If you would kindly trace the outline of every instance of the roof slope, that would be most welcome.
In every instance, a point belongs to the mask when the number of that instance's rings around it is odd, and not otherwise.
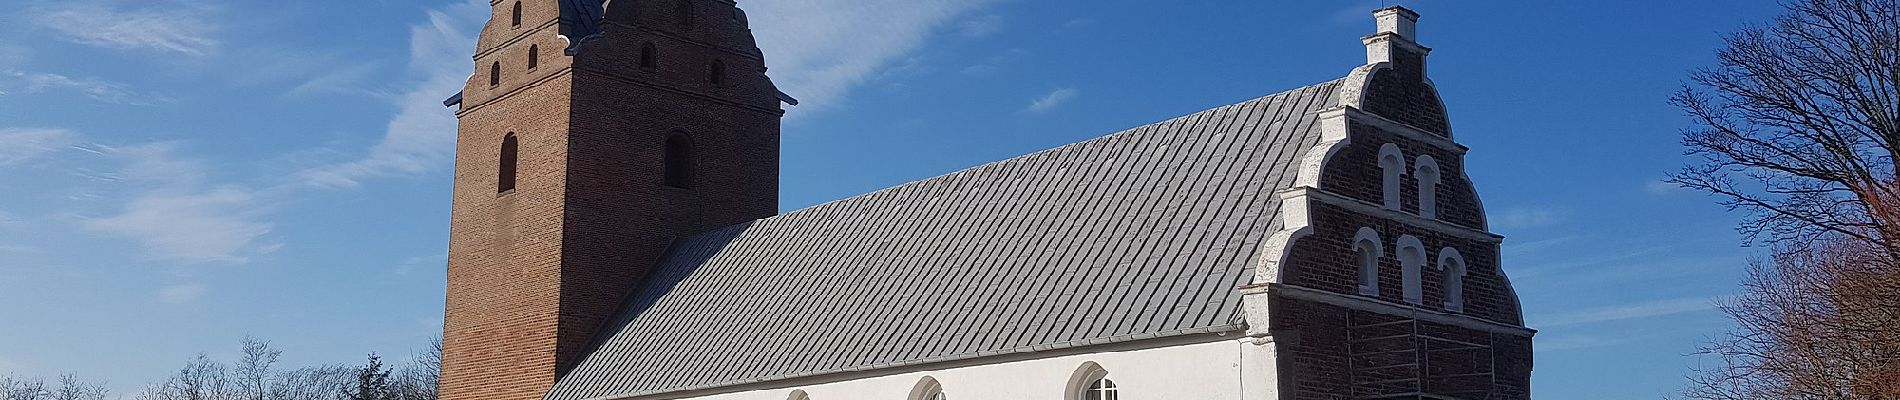
[[[629,396],[718,387],[794,377],[1234,329],[1241,328],[1239,286],[1247,282],[1257,246],[1280,226],[1277,191],[1293,184],[1300,157],[1320,140],[1316,112],[1336,105],[1336,80],[716,231],[680,242],[603,335],[611,335],[547,394],[550,400],[571,400]]]

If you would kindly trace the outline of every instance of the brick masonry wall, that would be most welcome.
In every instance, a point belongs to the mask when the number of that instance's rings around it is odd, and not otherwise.
[[[1530,339],[1326,304],[1278,298],[1271,310],[1274,335],[1281,341],[1283,388],[1292,399],[1342,399],[1415,393],[1470,398],[1528,399]],[[1445,313],[1446,272],[1437,269],[1441,248],[1456,248],[1466,263],[1462,316],[1514,326],[1523,325],[1516,297],[1499,269],[1499,243],[1446,232],[1439,226],[1416,224],[1379,213],[1367,214],[1341,205],[1315,200],[1311,207],[1312,233],[1293,244],[1287,259],[1285,284],[1360,297],[1352,241],[1362,226],[1379,232],[1381,249],[1378,301],[1406,305],[1397,241],[1406,234],[1420,239],[1427,255],[1420,279],[1424,301],[1415,308]],[[1438,221],[1479,230],[1485,229],[1484,215],[1472,184],[1465,180],[1463,153],[1387,131],[1364,121],[1349,121],[1349,143],[1328,160],[1322,171],[1320,189],[1373,209],[1382,209],[1384,178],[1378,159],[1380,148],[1389,142],[1401,148],[1407,161],[1401,181],[1401,212],[1417,215],[1420,196],[1414,168],[1419,155],[1431,155],[1442,175],[1436,188]],[[1423,77],[1424,59],[1421,54],[1400,52],[1393,67],[1373,75],[1368,81],[1363,110],[1449,139],[1449,124],[1437,95]]]
[[[600,38],[585,43],[577,57],[568,177],[570,190],[563,257],[569,264],[563,287],[563,334],[591,337],[676,239],[777,214],[780,120],[776,90],[765,76],[763,62],[730,2],[694,0],[695,22],[690,28],[677,22],[670,0],[629,3],[640,12],[611,15]],[[670,135],[688,136],[693,146],[695,179],[690,188],[668,187],[664,181],[664,147]],[[561,347],[563,373],[591,348],[592,341],[573,341]],[[656,51],[656,67],[640,67],[640,49],[650,43]],[[710,75],[715,59],[726,66],[723,83],[714,84]]]
[[[568,42],[559,36],[560,10],[556,1],[524,1],[522,26],[511,25],[512,1],[493,1],[494,13],[477,44],[476,72],[465,89],[458,140],[441,395],[450,400],[537,400],[592,347],[597,333],[674,239],[776,214],[780,108],[742,15],[729,0],[692,0],[694,22],[689,28],[672,14],[676,0],[645,0],[614,7],[599,39],[588,41],[577,58],[564,54]],[[682,132],[692,139],[697,179],[690,189],[664,186],[662,149],[669,135]],[[517,190],[498,194],[499,147],[509,132],[521,140]],[[638,63],[640,44],[649,42],[659,50],[659,68],[641,69]],[[725,85],[710,83],[712,59],[726,63]],[[539,49],[536,68],[526,67],[531,48]],[[497,62],[500,66],[501,84],[488,84]]]

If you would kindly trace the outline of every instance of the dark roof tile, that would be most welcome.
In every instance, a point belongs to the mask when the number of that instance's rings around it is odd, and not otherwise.
[[[1301,155],[1320,141],[1316,113],[1336,105],[1336,81],[1323,83],[712,232],[680,242],[604,334],[609,336],[546,396],[551,400],[577,400],[652,394],[849,371],[1241,328],[1239,286],[1247,282],[1258,246],[1279,227],[1277,191],[1293,185]]]

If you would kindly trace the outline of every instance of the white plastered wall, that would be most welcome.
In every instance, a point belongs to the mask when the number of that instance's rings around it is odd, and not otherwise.
[[[1094,362],[1104,369],[1120,389],[1122,399],[1242,400],[1242,348],[1255,346],[1236,339],[1236,334],[1206,342],[1169,344],[1161,347],[1079,353],[1046,358],[954,366],[937,369],[889,374],[856,376],[833,382],[824,382],[691,397],[646,396],[638,399],[747,400],[787,400],[794,390],[802,390],[812,400],[879,400],[906,399],[926,375],[936,380],[949,400],[1064,400],[1069,383],[1076,372],[1088,362]]]

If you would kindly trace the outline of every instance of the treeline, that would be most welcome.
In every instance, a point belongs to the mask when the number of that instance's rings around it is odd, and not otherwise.
[[[287,369],[280,368],[281,352],[267,342],[248,337],[241,342],[241,351],[236,360],[221,362],[201,353],[190,360],[177,372],[129,397],[139,400],[436,400],[441,357],[441,342],[435,339],[423,350],[416,353],[411,361],[394,366],[386,365],[381,357],[372,352],[362,364],[346,365],[325,365]],[[51,382],[41,378],[0,377],[0,400],[101,400],[127,398],[112,393],[101,383],[83,380],[68,373]]]

